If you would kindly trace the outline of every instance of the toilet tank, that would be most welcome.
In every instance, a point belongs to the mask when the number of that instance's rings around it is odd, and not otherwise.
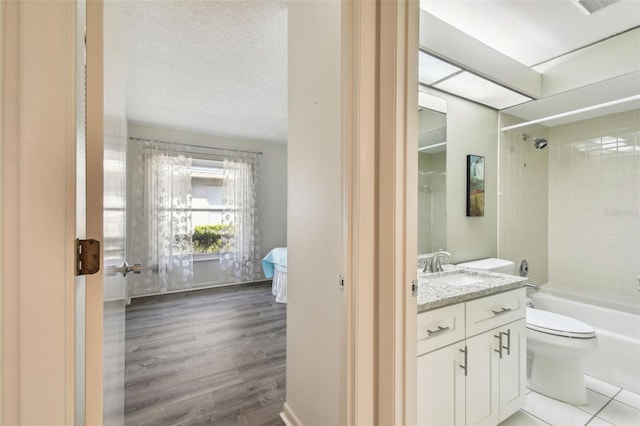
[[[468,262],[460,263],[457,265],[459,266],[480,269],[495,272],[513,275],[515,274],[515,266],[513,262],[508,260],[493,258],[487,258]]]

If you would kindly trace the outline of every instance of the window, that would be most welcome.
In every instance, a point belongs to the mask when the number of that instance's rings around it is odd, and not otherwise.
[[[158,141],[130,138],[134,152],[131,182],[130,256],[146,266],[143,273],[130,279],[127,288],[128,297],[161,293],[189,288],[193,280],[193,260],[220,260],[219,282],[251,282],[261,277],[260,232],[260,177],[261,153],[181,145]]]
[[[194,158],[191,167],[192,199],[192,218],[194,254],[216,254],[230,241],[230,226],[222,224],[223,204],[223,165],[221,161],[214,161]]]

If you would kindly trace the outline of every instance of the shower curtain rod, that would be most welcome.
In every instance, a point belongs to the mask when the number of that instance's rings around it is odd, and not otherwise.
[[[190,144],[181,143],[150,139],[133,137],[129,137],[129,140],[140,141],[156,142],[180,146],[183,147],[189,148],[191,149],[178,150],[181,152],[190,153],[209,154],[213,153],[201,152],[197,152],[197,150],[214,151],[227,151],[263,155],[263,151],[253,151],[237,149],[229,148],[221,148]]]

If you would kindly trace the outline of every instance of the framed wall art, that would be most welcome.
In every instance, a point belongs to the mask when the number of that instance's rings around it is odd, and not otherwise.
[[[467,155],[467,185],[466,216],[473,217],[479,217],[484,216],[484,199],[485,177],[485,160],[483,156],[473,155]]]

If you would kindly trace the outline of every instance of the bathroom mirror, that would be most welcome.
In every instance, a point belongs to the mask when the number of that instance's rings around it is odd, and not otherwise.
[[[430,94],[419,92],[418,144],[418,254],[427,254],[446,249],[446,153],[447,131],[446,101]]]

